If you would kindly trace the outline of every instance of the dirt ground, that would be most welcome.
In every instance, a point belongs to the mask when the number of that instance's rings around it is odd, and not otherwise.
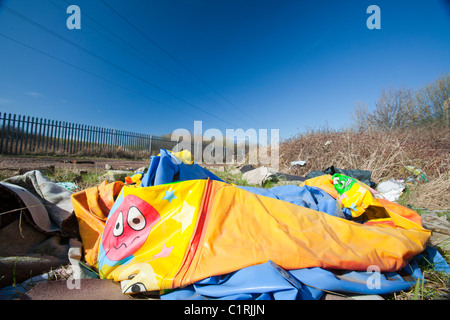
[[[134,170],[143,167],[148,167],[150,163],[150,159],[146,160],[135,160],[113,159],[84,159],[70,158],[48,157],[20,157],[0,156],[0,170],[16,170],[22,173],[31,170],[53,169],[90,170],[103,170],[107,169],[122,170]],[[112,168],[106,167],[108,165]]]

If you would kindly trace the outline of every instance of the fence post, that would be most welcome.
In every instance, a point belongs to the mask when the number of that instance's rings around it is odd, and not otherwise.
[[[45,147],[46,143],[48,140],[47,141],[48,128],[47,123],[47,119],[44,119],[43,126],[42,144],[42,150],[46,150]]]
[[[67,122],[65,121],[63,121],[62,126],[62,145],[62,153],[65,154],[66,150],[66,143],[67,127]]]
[[[78,138],[79,134],[79,124],[74,124],[73,144],[73,153],[76,154],[78,152],[79,142]]]
[[[47,123],[46,137],[45,150],[45,154],[47,153],[48,149],[49,142],[51,135],[51,122],[49,119]]]
[[[0,150],[0,154],[4,153],[3,152],[3,143],[5,139],[5,127],[6,119],[6,115],[7,114],[3,113],[3,117],[1,133]]]
[[[34,119],[34,117],[32,117],[32,127],[34,127],[34,130],[32,130],[34,133],[31,139],[32,139],[32,145],[33,143],[32,150],[34,153],[36,149],[37,137],[37,130],[38,126],[37,122],[38,118]]]
[[[149,140],[149,147],[150,157],[152,154],[152,143],[153,135],[150,135]]]
[[[14,152],[13,151],[13,148],[15,132],[15,127],[16,115],[14,114],[13,116],[11,130],[11,134],[10,149],[10,153]]]
[[[120,147],[121,145],[123,152],[125,149],[125,140],[124,131],[120,130]]]
[[[25,134],[26,132],[25,139],[24,150],[29,150],[29,146],[28,142],[30,134],[29,128],[30,120],[30,116],[27,116],[26,125]],[[21,147],[21,151],[22,153],[22,149]]]
[[[110,133],[109,140],[110,148],[109,148],[112,155],[114,152],[114,141],[115,129],[110,129],[109,135]]]
[[[83,129],[83,125],[79,124],[78,127],[78,141],[77,146],[78,152],[82,151],[82,143]]]
[[[102,151],[103,153],[106,146],[106,129],[102,128],[101,129],[101,137]]]
[[[88,126],[88,134],[87,138],[88,144],[88,153],[91,154],[92,152],[92,126]]]
[[[87,127],[86,125],[82,125],[82,129],[81,144],[81,151],[84,152],[85,152],[86,146],[86,137]]]
[[[56,125],[55,130],[55,142],[53,151],[55,152],[59,152],[61,136],[61,121],[57,121],[55,125]]]
[[[69,129],[68,142],[70,146],[69,147],[69,154],[72,154],[73,152],[73,145],[74,139],[73,141],[74,133],[74,123],[69,123]]]
[[[42,118],[40,118],[39,121],[39,132],[37,144],[37,149],[39,149],[41,145],[42,128]]]
[[[21,140],[23,137],[22,131],[21,129],[21,125],[22,117],[20,114],[18,117],[17,126],[17,130],[15,146],[15,154],[17,154],[18,153],[19,139]]]

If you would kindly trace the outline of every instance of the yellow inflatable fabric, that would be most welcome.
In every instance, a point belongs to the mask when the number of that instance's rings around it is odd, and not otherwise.
[[[124,293],[170,289],[182,287],[211,276],[229,273],[246,267],[271,261],[287,270],[314,267],[330,269],[363,270],[375,265],[382,271],[395,271],[405,266],[411,258],[424,250],[431,232],[423,228],[418,214],[409,209],[382,199],[377,199],[368,211],[375,213],[366,217],[364,223],[343,219],[283,201],[259,195],[219,181],[207,180],[191,180],[181,182],[140,188],[124,186],[110,213],[103,232],[98,257],[99,272],[101,277],[121,281]],[[307,180],[304,184],[321,188],[335,198],[339,197],[330,175]],[[381,219],[389,219],[390,224],[373,222]]]

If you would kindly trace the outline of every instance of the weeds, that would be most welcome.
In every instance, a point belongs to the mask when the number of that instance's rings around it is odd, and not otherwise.
[[[389,298],[397,300],[450,300],[450,275],[444,272],[438,271],[433,270],[431,265],[425,267],[422,266],[423,274],[423,279],[417,279],[415,285],[408,291],[403,291],[394,294]]]
[[[97,169],[87,171],[79,171],[66,168],[60,168],[62,169],[57,169],[53,172],[46,172],[44,173],[47,178],[55,182],[75,182],[79,190],[83,190],[89,187],[96,186],[105,180],[105,170],[101,170]]]
[[[211,172],[212,172],[221,179],[225,181],[226,183],[231,184],[242,186],[250,186],[244,178],[243,180],[243,174],[240,172],[233,173],[229,168],[225,168],[224,171],[220,171],[212,169]]]

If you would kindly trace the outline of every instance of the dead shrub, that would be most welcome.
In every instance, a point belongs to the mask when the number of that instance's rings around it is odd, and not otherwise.
[[[305,175],[312,170],[323,170],[332,165],[342,169],[357,169],[368,170],[372,172],[372,179],[376,182],[393,177],[398,178],[407,178],[408,174],[404,171],[404,166],[413,166],[421,169],[432,179],[448,173],[450,168],[450,130],[444,128],[424,127],[419,128],[415,127],[390,131],[375,131],[357,132],[349,130],[343,131],[321,131],[311,132],[283,141],[280,145],[280,168],[282,172],[299,175]],[[291,167],[290,163],[297,160],[304,160],[308,163],[302,167]]]

